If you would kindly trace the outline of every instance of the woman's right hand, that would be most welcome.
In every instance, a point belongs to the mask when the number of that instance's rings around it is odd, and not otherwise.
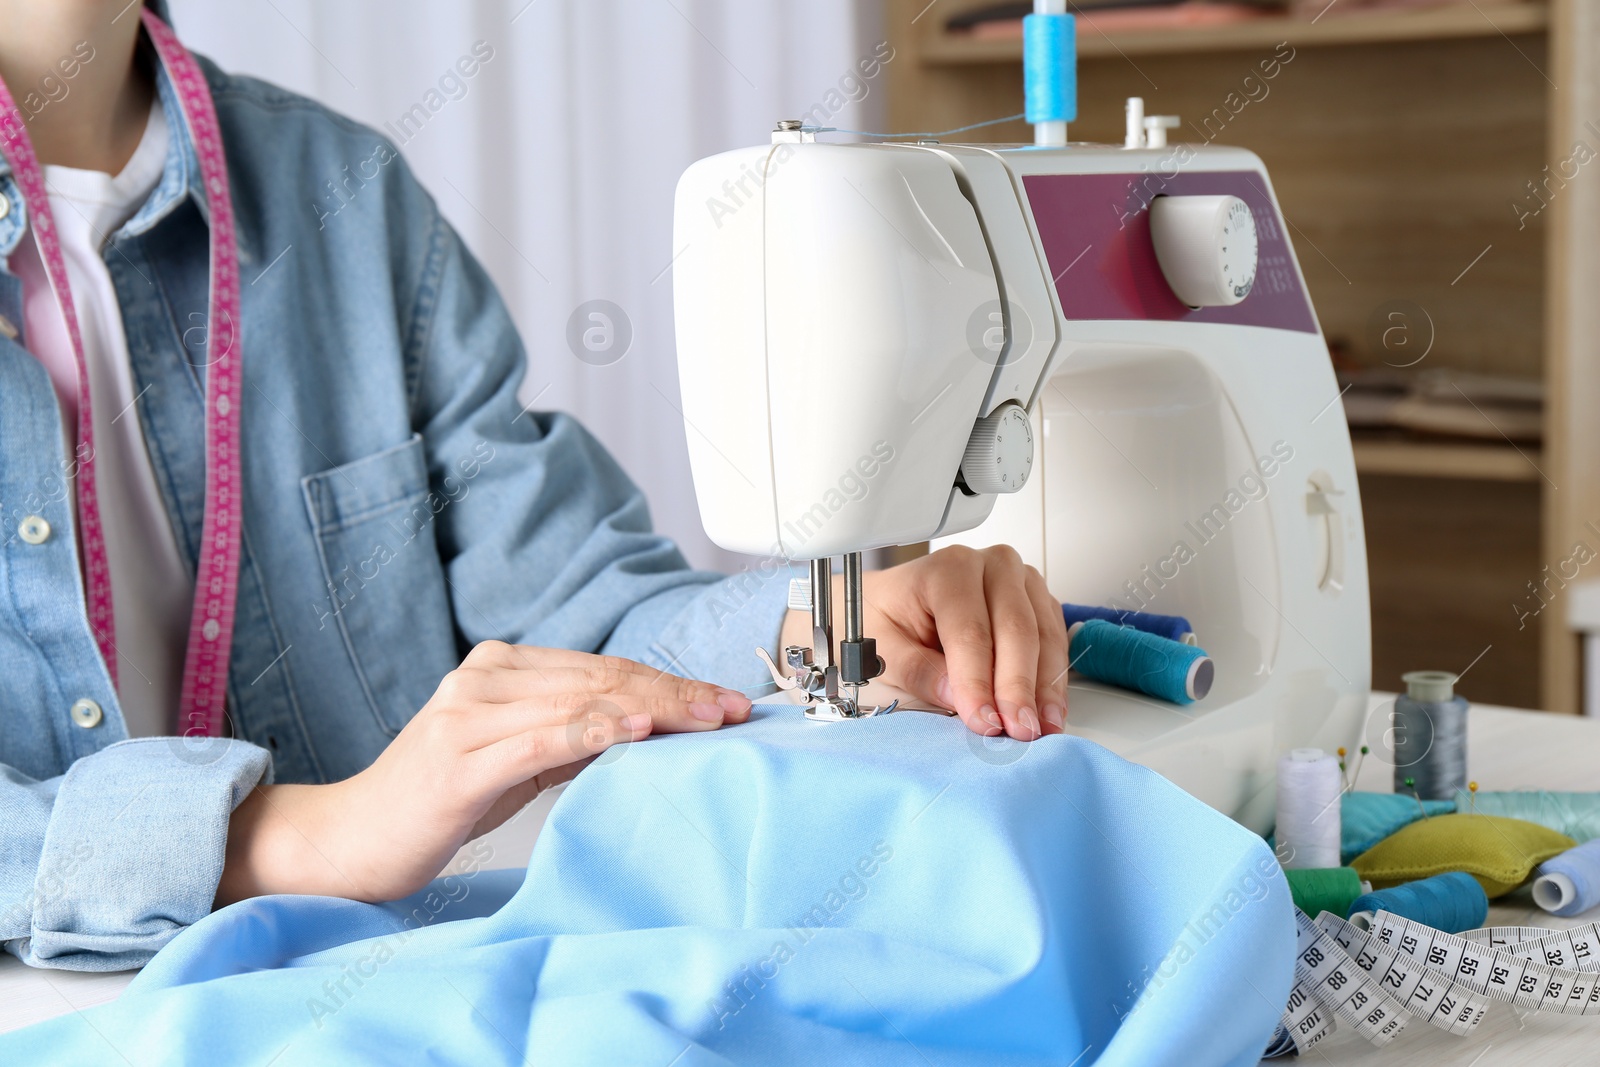
[[[397,900],[426,886],[464,843],[502,824],[543,789],[574,776],[585,763],[615,743],[640,740],[655,732],[701,732],[748,720],[752,702],[735,691],[680,678],[629,660],[489,641],[476,647],[457,670],[446,676],[429,702],[367,770],[336,784],[260,786],[233,812],[217,905],[271,893],[318,894],[368,901]]]

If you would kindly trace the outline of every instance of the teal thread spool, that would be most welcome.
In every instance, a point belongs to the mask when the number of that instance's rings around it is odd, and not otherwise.
[[[1214,663],[1204,650],[1128,627],[1120,627],[1101,619],[1074,624],[1069,631],[1071,667],[1085,677],[1180,704],[1188,704],[1207,696],[1214,680]]]
[[[1354,925],[1366,930],[1375,912],[1383,910],[1450,934],[1456,934],[1481,927],[1488,915],[1488,896],[1474,877],[1462,872],[1448,872],[1394,887],[1364,894],[1350,906],[1349,918]]]

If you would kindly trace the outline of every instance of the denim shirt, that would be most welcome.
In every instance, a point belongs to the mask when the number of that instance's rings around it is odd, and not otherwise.
[[[107,970],[136,966],[212,907],[231,810],[260,782],[337,782],[368,766],[476,642],[491,639],[628,656],[659,668],[753,691],[766,677],[751,650],[775,645],[785,607],[788,569],[773,565],[732,578],[692,571],[671,542],[652,531],[644,497],[594,438],[569,417],[524,411],[516,398],[526,354],[495,288],[386,139],[305,99],[206,64],[230,164],[243,282],[243,538],[228,694],[232,740],[130,739],[85,614],[59,406],[46,372],[24,346],[21,286],[8,259],[27,235],[27,216],[8,164],[0,162],[0,317],[0,440],[0,942],[31,965]],[[145,442],[178,544],[193,573],[204,508],[204,347],[208,293],[208,203],[171,83],[157,75],[172,138],[163,178],[143,209],[109,240],[104,253],[121,305]],[[28,516],[46,518],[53,533],[38,545],[18,535]],[[331,180],[345,206],[333,218],[319,206]],[[80,700],[94,701],[100,717],[70,714]]]

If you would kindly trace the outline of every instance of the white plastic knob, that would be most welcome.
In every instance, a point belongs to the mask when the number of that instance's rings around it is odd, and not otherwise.
[[[1004,405],[991,415],[977,421],[967,446],[960,469],[967,488],[978,495],[1015,493],[1023,488],[1031,471],[1034,451],[1034,443],[1030,419],[1025,408],[1015,402]]]
[[[1189,307],[1233,306],[1244,300],[1253,288],[1258,266],[1258,238],[1253,212],[1242,199],[1229,195],[1187,196],[1170,195],[1156,198],[1150,205],[1151,234],[1158,261],[1173,292]]]

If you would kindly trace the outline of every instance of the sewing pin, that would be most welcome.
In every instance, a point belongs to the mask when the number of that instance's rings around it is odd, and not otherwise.
[[[1352,790],[1359,778],[1359,774],[1365,757],[1370,751],[1369,746],[1363,744],[1359,749],[1357,758],[1354,762],[1354,768],[1351,776]]]
[[[1426,808],[1416,790],[1415,781],[1414,777],[1408,777],[1404,779],[1404,784],[1418,804],[1423,819],[1427,818]]]

